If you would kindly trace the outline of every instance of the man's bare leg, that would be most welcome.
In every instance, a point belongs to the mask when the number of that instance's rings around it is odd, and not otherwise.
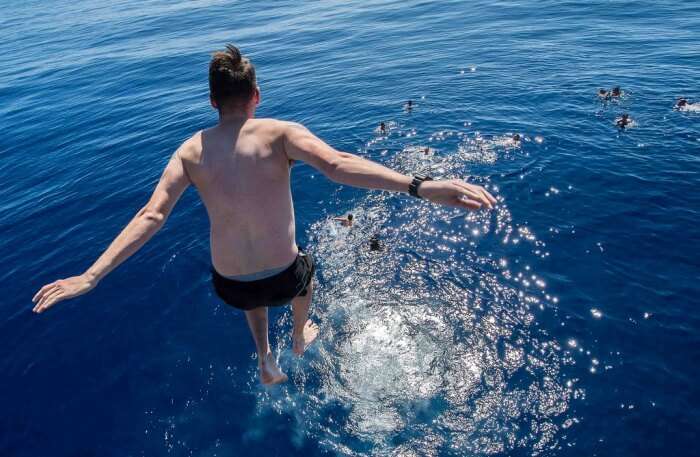
[[[268,311],[267,307],[261,307],[245,312],[248,324],[256,346],[261,383],[267,385],[285,382],[288,378],[277,365],[269,346],[268,333]]]
[[[293,351],[297,356],[301,356],[309,345],[314,341],[318,334],[319,330],[317,325],[307,318],[313,293],[313,283],[311,282],[308,287],[306,295],[295,297],[292,301],[293,321],[293,330],[292,335],[293,347]]]

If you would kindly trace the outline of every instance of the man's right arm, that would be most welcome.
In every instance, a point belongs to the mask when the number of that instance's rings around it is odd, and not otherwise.
[[[338,151],[325,143],[300,124],[292,123],[283,123],[284,146],[289,159],[303,161],[317,169],[333,181],[350,186],[399,192],[407,192],[412,178],[397,172],[379,164],[352,154]],[[483,204],[490,209],[496,202],[495,198],[481,186],[469,184],[461,180],[424,181],[419,188],[419,196],[438,204],[473,209],[481,208]]]

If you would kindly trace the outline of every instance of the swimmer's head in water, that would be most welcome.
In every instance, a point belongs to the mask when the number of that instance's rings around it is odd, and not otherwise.
[[[688,100],[684,98],[679,98],[676,105],[678,107],[682,107],[687,105],[688,104]]]
[[[606,89],[600,88],[598,92],[598,95],[601,96],[605,96],[609,93],[605,90]]]
[[[512,137],[513,141],[517,142],[521,140],[521,139],[520,135],[516,133]]]
[[[617,86],[613,88],[611,92],[613,96],[620,96],[621,94],[621,88],[618,86]]]
[[[352,221],[353,219],[353,214],[348,214],[347,219],[348,221]]]
[[[212,104],[220,113],[223,111],[244,108],[252,102],[258,103],[259,99],[259,93],[256,81],[255,67],[247,58],[243,56],[238,48],[229,44],[224,51],[214,52],[209,67],[209,76],[210,96]]]
[[[625,127],[631,123],[631,118],[630,120],[629,114],[624,114],[616,121],[617,126],[621,127]]]

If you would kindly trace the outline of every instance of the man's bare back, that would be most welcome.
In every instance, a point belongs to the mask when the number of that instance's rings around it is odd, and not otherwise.
[[[243,275],[278,267],[289,265],[297,255],[294,212],[290,186],[290,160],[285,151],[283,138],[285,123],[270,119],[249,119],[241,121],[224,122],[214,127],[195,134],[180,151],[185,171],[196,188],[207,210],[210,221],[210,242],[213,267],[224,276]]]

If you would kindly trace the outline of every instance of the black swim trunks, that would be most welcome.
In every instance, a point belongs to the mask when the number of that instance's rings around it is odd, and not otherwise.
[[[265,306],[281,306],[287,304],[294,298],[298,296],[306,296],[310,284],[315,270],[315,266],[312,257],[300,251],[294,262],[284,270],[272,276],[251,281],[240,281],[223,277],[212,267],[212,283],[217,294],[225,303],[242,310],[250,310]]]

